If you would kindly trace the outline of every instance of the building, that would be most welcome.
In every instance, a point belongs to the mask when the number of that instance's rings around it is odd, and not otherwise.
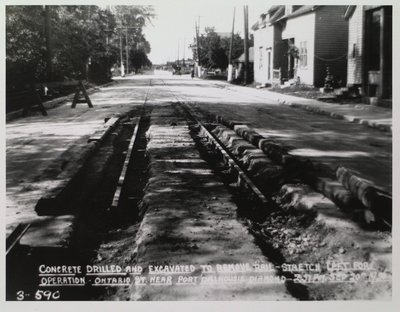
[[[279,72],[277,76],[273,75],[275,69],[280,69],[279,56],[278,57],[281,37],[279,24],[275,24],[276,20],[284,15],[285,10],[285,6],[274,5],[267,12],[261,15],[259,20],[251,27],[254,32],[254,81],[263,84],[273,82],[271,81],[279,79]]]
[[[348,6],[282,5],[273,6],[265,13],[261,15],[259,20],[252,27],[254,34],[254,75],[255,81],[262,84],[277,81],[283,82],[293,80],[306,84],[320,87],[324,85],[327,69],[332,73],[335,81],[342,85],[346,85],[347,72],[348,26],[348,21],[343,17]]]
[[[366,101],[373,104],[391,105],[392,91],[392,6],[378,6],[348,6],[344,16],[349,22],[348,61],[347,73],[348,79],[347,83],[349,87],[355,86],[359,88]]]
[[[233,61],[235,71],[235,75],[234,76],[237,82],[242,81],[244,80],[245,62],[245,53],[242,53],[238,58]],[[254,75],[253,71],[254,65],[253,67],[254,61],[254,49],[253,47],[249,47],[248,52],[249,69],[248,74],[248,82],[252,82],[254,79]]]

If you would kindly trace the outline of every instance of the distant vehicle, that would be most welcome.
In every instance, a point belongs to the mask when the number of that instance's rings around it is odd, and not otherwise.
[[[186,66],[181,69],[181,74],[183,75],[192,73],[191,72],[191,67]]]
[[[222,73],[221,69],[217,68],[218,69],[210,69],[207,71],[207,75],[212,76],[220,75]]]
[[[173,70],[172,74],[175,75],[179,75],[183,74],[181,72],[181,67],[179,66],[177,66],[173,68]]]

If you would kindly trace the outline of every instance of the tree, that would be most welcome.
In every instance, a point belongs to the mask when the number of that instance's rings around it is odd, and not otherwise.
[[[144,26],[151,22],[151,21],[155,16],[154,11],[152,6],[147,6],[143,5],[141,6],[138,5],[134,6],[115,6],[111,8],[115,13],[118,28],[120,29],[119,36],[123,36],[124,40],[122,40],[124,55],[126,50],[126,37],[128,37],[129,65],[130,63],[136,72],[143,66],[148,66],[150,62],[147,57],[147,54],[150,53],[151,48],[142,31]]]
[[[239,34],[234,34],[233,40],[232,51],[232,60],[234,60],[240,57],[244,52],[243,40]],[[221,41],[222,48],[223,48],[227,56],[228,54],[229,56],[230,42],[230,38],[222,38]]]
[[[202,34],[199,38],[199,55],[200,63],[204,66],[208,68],[226,68],[228,63],[227,55],[221,45],[221,39],[214,29],[210,27],[206,27],[205,34]],[[197,58],[196,52],[194,52],[194,58]]]
[[[145,51],[143,50],[145,49],[135,49],[131,51],[130,56],[130,63],[134,69],[136,73],[143,67],[150,67],[152,64],[150,60],[149,60]]]
[[[43,33],[44,14],[42,6],[6,6],[6,78],[8,89],[19,89],[26,83],[34,80],[40,77],[45,68],[45,49]]]
[[[214,28],[207,27],[205,30],[205,34],[199,35],[199,51],[200,61],[201,65],[210,68],[218,68],[223,69],[227,68],[228,64],[228,58],[230,46],[230,38],[226,37],[222,38],[215,32]],[[232,53],[232,60],[237,59],[244,51],[243,40],[239,34],[234,34],[233,40]],[[193,49],[193,58],[197,60],[197,53],[196,49]],[[250,37],[249,46],[252,46],[252,37]],[[197,46],[196,45],[196,39],[194,39],[193,47]]]
[[[106,38],[109,33],[115,26],[115,22],[112,16],[107,12],[95,6],[61,6],[57,8],[58,14],[58,20],[54,32],[55,43],[54,44],[54,56],[53,61],[57,79],[74,78],[82,79],[87,78],[89,64],[94,67],[101,63],[116,60],[117,53],[108,47]]]
[[[154,17],[153,9],[149,6],[122,6],[103,8],[91,5],[69,6],[6,6],[6,61],[7,89],[20,89],[28,82],[36,82],[45,81],[51,76],[52,80],[81,79],[91,78],[91,80],[104,81],[110,79],[110,69],[119,59],[121,27],[131,26],[136,28],[128,29],[129,50],[140,49],[146,54],[150,52],[150,45],[145,38],[142,32],[142,27]],[[146,58],[140,57],[144,64],[148,64],[147,55]],[[47,74],[50,68],[52,72],[51,75]],[[48,66],[50,61],[52,66]],[[51,28],[51,32],[47,31]]]

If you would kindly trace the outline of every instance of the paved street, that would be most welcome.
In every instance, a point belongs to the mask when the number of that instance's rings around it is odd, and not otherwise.
[[[168,72],[159,72],[153,75],[135,76],[118,80],[110,86],[102,88],[91,96],[95,109],[89,109],[85,104],[81,104],[75,109],[70,109],[70,102],[49,111],[49,117],[44,117],[38,114],[25,118],[20,118],[7,123],[7,215],[9,219],[8,226],[32,217],[32,207],[54,177],[46,168],[68,149],[85,142],[90,134],[104,122],[104,118],[127,111],[132,107],[142,104],[147,91],[155,102],[163,102],[167,100],[179,100],[193,104],[201,110],[224,116],[228,119],[242,122],[255,129],[263,135],[285,144],[290,150],[291,154],[304,156],[325,164],[334,169],[341,164],[354,170],[362,177],[391,194],[392,182],[392,134],[364,126],[311,113],[279,104],[271,99],[265,99],[259,90],[231,85],[224,82],[194,79],[189,76],[173,76]],[[179,98],[172,96],[171,92]]]
[[[392,32],[393,5],[269,5],[260,0],[244,5],[189,0],[184,3],[132,3],[128,5],[6,5],[5,10],[5,104],[5,299],[11,308],[12,301],[132,302],[128,309],[140,307],[142,301],[159,301],[163,310],[173,301],[222,301],[243,301],[243,309],[249,309],[248,301],[260,301],[260,309],[274,309],[274,301],[362,302],[367,307],[380,303],[393,308],[395,271],[393,247],[396,202],[393,198],[393,146],[393,69]]]
[[[263,97],[263,91],[231,85],[221,82],[194,80],[182,77],[172,79],[168,76],[162,79],[168,88],[175,93],[183,100],[196,104],[200,109],[224,116],[229,120],[233,120],[244,123],[254,128],[261,134],[289,146],[291,154],[304,156],[325,164],[334,170],[339,165],[343,165],[355,171],[361,176],[388,192],[392,194],[392,139],[391,134],[369,128],[365,126],[310,113],[283,105],[279,105],[269,97]],[[162,88],[162,84],[152,83]]]
[[[173,76],[168,71],[120,78],[90,95],[94,108],[81,104],[72,110],[70,101],[48,111],[48,117],[33,112],[29,117],[15,119],[7,123],[7,198],[6,221],[8,234],[20,223],[32,224],[39,236],[26,235],[29,243],[39,244],[55,243],[68,238],[72,224],[82,228],[83,243],[89,240],[92,222],[101,229],[99,243],[93,247],[96,265],[113,265],[131,261],[147,266],[161,259],[168,264],[191,263],[194,253],[199,264],[262,261],[272,266],[277,256],[267,255],[269,249],[255,242],[252,235],[256,235],[251,224],[244,225],[237,216],[237,204],[232,199],[231,193],[200,156],[192,139],[179,103],[187,103],[200,115],[211,114],[248,125],[267,138],[271,138],[286,147],[290,154],[302,156],[327,166],[333,170],[343,165],[383,190],[391,193],[392,165],[392,140],[391,133],[344,120],[340,120],[281,104],[266,91],[232,85],[219,81],[192,79],[188,76]],[[88,147],[88,138],[104,125],[105,119],[130,113],[137,118],[144,103],[150,128],[141,130],[148,143],[146,154],[149,159],[149,177],[136,177],[145,184],[143,197],[136,207],[145,214],[126,228],[108,228],[92,213],[101,214],[107,204],[98,193],[90,198],[88,212],[39,216],[35,210],[36,203],[59,182],[60,178],[71,179],[75,170],[70,170],[83,164]],[[389,232],[366,231],[322,195],[308,189],[302,199],[317,207],[312,225],[305,225],[302,218],[289,216],[288,224],[270,214],[264,226],[280,236],[272,235],[278,241],[274,248],[279,248],[289,262],[323,262],[329,259],[344,261],[368,256],[369,261],[391,272],[391,238]],[[228,286],[217,285],[213,288],[185,288],[181,286],[165,288],[136,286],[115,288],[115,293],[107,293],[105,299],[154,300],[186,299],[219,300],[230,298],[232,294],[238,299],[285,300],[311,298],[345,299],[352,298],[387,297],[389,286],[370,285],[367,292],[361,284],[356,287],[336,284],[326,285],[326,294],[320,284],[309,286],[307,294],[275,285],[269,288],[245,285]],[[91,221],[85,224],[77,215],[86,213]],[[84,183],[91,183],[90,172]],[[148,167],[136,169],[143,174]],[[151,280],[151,276],[146,273],[142,277]],[[289,220],[297,220],[298,224],[290,224]],[[115,239],[116,232],[121,238]]]

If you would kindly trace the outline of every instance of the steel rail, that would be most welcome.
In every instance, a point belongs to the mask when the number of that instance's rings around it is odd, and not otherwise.
[[[12,251],[18,245],[20,240],[30,227],[31,224],[19,224],[14,230],[6,239],[6,256],[8,256]]]
[[[145,106],[147,102],[150,89],[151,85],[151,80],[150,78],[148,87],[145,96],[141,109],[140,116],[135,124],[135,127],[129,143],[127,152],[124,161],[122,169],[118,179],[117,185],[114,193],[112,202],[110,206],[107,210],[107,212],[115,213],[118,208],[121,198],[122,193],[122,189],[124,185],[127,174],[128,167],[133,161],[132,157],[134,148],[138,135],[141,125],[145,110]]]
[[[121,195],[122,187],[123,187],[127,172],[128,167],[131,161],[131,158],[134,146],[137,138],[138,130],[139,129],[142,118],[139,118],[138,122],[136,122],[134,128],[135,126],[128,148],[128,150],[125,157],[123,166],[118,180],[116,190],[115,190],[111,206],[107,209],[110,211],[115,211],[118,207]]]
[[[180,103],[181,107],[184,109],[191,119],[195,121],[200,127],[203,133],[213,142],[215,146],[222,154],[224,158],[228,160],[230,166],[234,168],[237,172],[240,179],[243,179],[245,183],[249,186],[251,190],[258,198],[263,205],[270,203],[246,172],[246,169],[242,167],[242,166],[236,158],[228,148],[220,141],[218,137],[214,134],[199,120],[195,117],[190,107],[185,103]]]
[[[251,190],[257,197],[264,206],[271,202],[265,197],[261,191],[251,179],[247,173],[246,174],[247,170],[245,169],[231,152],[212,132],[208,130],[206,126],[199,120],[195,116],[190,106],[186,102],[188,101],[181,101],[177,95],[168,87],[164,80],[160,79],[171,94],[185,111],[190,118],[199,125],[204,134],[214,143],[216,147],[228,161],[229,165],[234,168],[237,172],[240,180],[241,179],[249,186]]]

